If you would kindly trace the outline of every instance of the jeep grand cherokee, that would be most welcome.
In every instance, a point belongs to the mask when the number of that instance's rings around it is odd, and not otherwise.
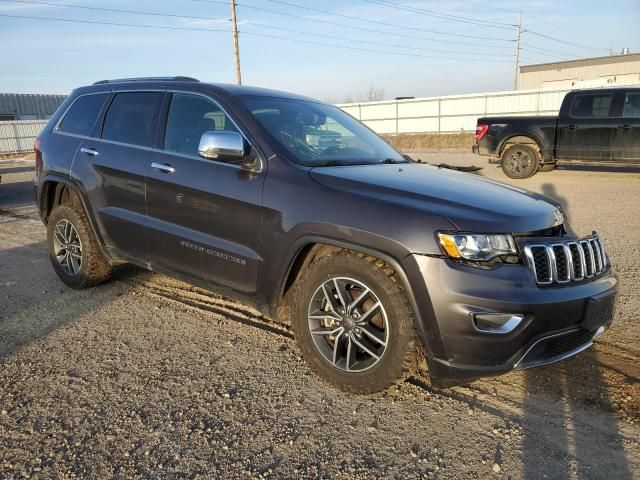
[[[116,265],[129,263],[181,278],[254,306],[269,318],[290,323],[303,356],[316,372],[340,387],[362,393],[378,391],[412,373],[423,357],[433,382],[444,385],[557,361],[585,350],[612,320],[617,284],[601,239],[595,232],[579,238],[569,234],[561,208],[547,198],[472,175],[422,164],[404,156],[362,124],[338,108],[296,95],[262,89],[203,83],[184,77],[102,81],[73,91],[37,139],[35,188],[39,213],[47,227],[49,252],[53,267],[64,283],[78,289],[105,282]]]

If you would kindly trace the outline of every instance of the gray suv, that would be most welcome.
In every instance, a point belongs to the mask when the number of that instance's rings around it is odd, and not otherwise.
[[[203,83],[186,77],[104,80],[73,91],[37,139],[35,188],[38,208],[48,232],[48,247],[53,267],[64,283],[77,289],[104,282],[117,265],[129,263],[177,277],[254,306],[267,317],[290,324],[303,355],[315,372],[344,389],[364,393],[380,391],[426,364],[433,384],[444,386],[557,361],[582,351],[611,324],[618,285],[600,237],[595,233],[580,237],[569,235],[561,208],[549,199],[465,173],[429,166],[404,156],[362,124],[336,107],[292,94],[247,87]]]

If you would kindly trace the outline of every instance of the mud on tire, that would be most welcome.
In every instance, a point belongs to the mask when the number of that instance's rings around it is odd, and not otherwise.
[[[527,145],[513,145],[505,150],[501,158],[501,166],[503,171],[509,178],[518,179],[523,179],[528,178],[537,173],[540,167],[540,159],[539,155],[534,149]]]
[[[357,393],[371,393],[383,390],[392,384],[402,380],[415,371],[419,355],[419,343],[415,332],[412,312],[402,285],[394,271],[379,259],[343,250],[322,257],[310,264],[295,290],[293,328],[296,339],[303,356],[313,370],[325,379],[342,389]],[[344,305],[354,305],[347,311],[339,312]]]
[[[76,202],[58,205],[52,210],[47,223],[47,237],[49,256],[56,273],[64,283],[73,288],[80,289],[95,286],[107,280],[111,274],[112,269],[109,263],[102,253],[92,231],[83,208]]]

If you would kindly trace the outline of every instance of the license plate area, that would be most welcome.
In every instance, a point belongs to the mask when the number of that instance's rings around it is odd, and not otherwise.
[[[583,327],[589,330],[593,331],[602,326],[607,326],[612,322],[615,308],[616,298],[616,294],[608,293],[598,296],[589,298],[586,305],[583,320]]]

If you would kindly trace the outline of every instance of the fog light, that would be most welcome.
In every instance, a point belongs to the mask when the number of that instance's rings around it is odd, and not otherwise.
[[[477,330],[487,333],[504,334],[511,332],[521,323],[525,316],[518,314],[492,313],[474,313],[472,316],[474,325]]]

